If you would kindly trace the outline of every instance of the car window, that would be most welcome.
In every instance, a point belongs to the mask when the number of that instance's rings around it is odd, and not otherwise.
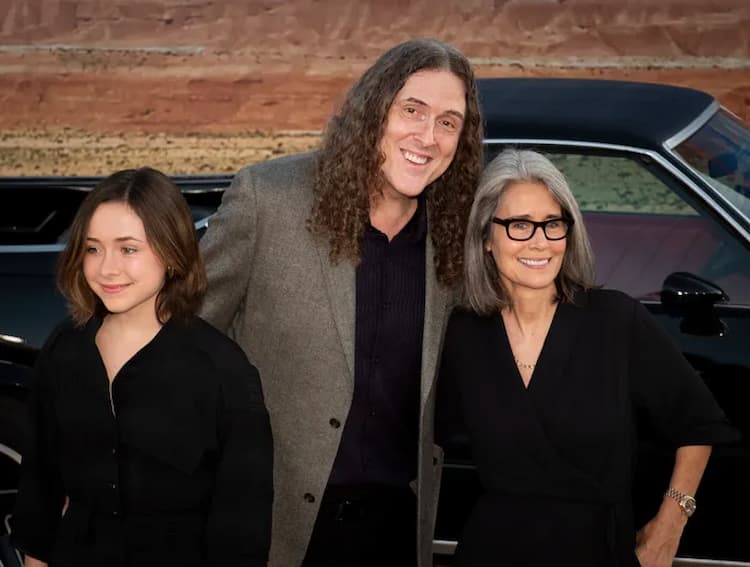
[[[674,148],[676,153],[694,169],[735,207],[746,216],[750,216],[750,129],[738,118],[722,108],[711,119],[692,135]]]
[[[86,190],[80,188],[42,187],[28,186],[30,187],[0,187],[0,245],[55,244],[70,225],[79,206],[86,194]]]
[[[567,152],[544,152],[566,176],[581,208],[596,258],[597,281],[606,287],[620,289],[639,299],[658,299],[665,278],[672,272],[689,272],[709,280],[723,289],[733,304],[750,305],[750,251],[731,233],[723,228],[719,221],[681,191],[674,181],[654,163],[639,156],[617,155],[602,153],[572,153]]]

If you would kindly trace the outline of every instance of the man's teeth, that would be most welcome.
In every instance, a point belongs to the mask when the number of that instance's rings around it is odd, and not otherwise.
[[[423,165],[427,163],[428,159],[427,157],[420,156],[416,154],[406,151],[404,151],[403,154],[406,159],[411,162],[416,164]]]
[[[526,265],[533,266],[541,266],[546,265],[549,261],[549,259],[519,259],[520,262]]]

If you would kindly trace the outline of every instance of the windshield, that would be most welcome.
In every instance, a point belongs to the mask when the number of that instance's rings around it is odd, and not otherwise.
[[[738,118],[722,108],[703,126],[690,137],[673,149],[741,213],[746,219],[750,219],[750,129]]]

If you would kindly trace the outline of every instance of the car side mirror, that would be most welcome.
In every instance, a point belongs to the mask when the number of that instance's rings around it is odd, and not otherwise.
[[[666,313],[670,315],[682,317],[680,329],[687,334],[702,336],[723,336],[726,332],[727,328],[715,312],[714,307],[717,303],[725,303],[730,299],[721,288],[712,282],[689,272],[675,272],[668,275],[663,283],[660,295],[662,304]]]

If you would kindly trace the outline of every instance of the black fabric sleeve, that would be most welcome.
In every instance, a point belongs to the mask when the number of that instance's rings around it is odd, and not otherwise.
[[[64,502],[64,492],[62,484],[58,454],[57,429],[53,403],[53,382],[59,362],[56,362],[55,353],[59,331],[52,334],[43,348],[35,365],[27,413],[26,444],[23,449],[18,493],[11,522],[11,541],[18,548],[31,557],[47,562],[55,541]]]
[[[270,547],[273,488],[273,457],[272,438],[269,417],[264,403],[259,374],[236,344],[231,343],[231,348],[224,348],[216,363],[222,386],[222,392],[218,418],[220,443],[220,451],[214,490],[206,530],[206,550],[209,565],[237,564],[251,567],[266,566]]]
[[[631,393],[636,407],[647,415],[654,430],[661,439],[675,447],[690,445],[711,445],[736,441],[739,436],[738,431],[730,426],[726,417],[706,385],[682,354],[672,340],[651,315],[638,301],[632,300],[629,370]]]

